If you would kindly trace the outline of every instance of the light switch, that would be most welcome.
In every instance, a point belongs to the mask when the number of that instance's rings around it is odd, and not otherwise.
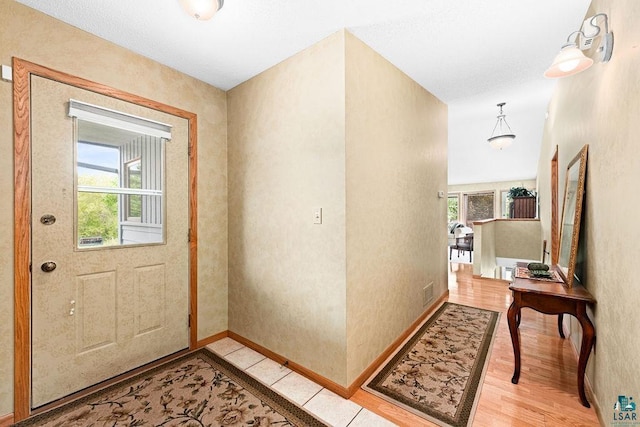
[[[445,194],[444,195],[444,191],[438,191],[438,193],[437,193],[439,198],[444,198]]]
[[[12,81],[12,68],[9,66],[5,65],[1,65],[1,76],[2,80],[10,82]]]
[[[316,224],[322,224],[322,208],[314,208],[313,211],[313,223]]]

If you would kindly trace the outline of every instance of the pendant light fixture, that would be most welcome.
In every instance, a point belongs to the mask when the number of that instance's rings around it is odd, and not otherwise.
[[[511,129],[506,121],[505,116],[503,112],[503,106],[507,103],[503,102],[496,105],[499,107],[499,113],[497,117],[497,121],[490,138],[487,139],[491,147],[496,149],[500,149],[510,146],[515,138],[515,134],[511,130]]]
[[[214,14],[222,8],[225,0],[180,0],[180,3],[186,12],[190,15],[199,20],[207,20],[212,18]]]

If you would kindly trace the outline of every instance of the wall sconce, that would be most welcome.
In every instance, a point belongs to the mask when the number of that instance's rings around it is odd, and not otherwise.
[[[585,56],[582,51],[591,48],[595,37],[599,36],[602,30],[597,24],[597,18],[601,17],[604,18],[604,34],[601,35],[601,40],[596,52],[596,59],[603,63],[608,62],[611,58],[613,46],[613,33],[609,32],[607,15],[603,13],[595,14],[588,22],[597,31],[593,34],[587,35],[582,31],[574,31],[568,36],[567,41],[555,58],[551,66],[545,71],[544,76],[548,78],[558,78],[573,75],[585,70],[593,64],[593,59]]]
[[[502,108],[506,103],[503,102],[496,105],[499,107],[499,114],[497,117],[497,121],[490,138],[487,140],[492,148],[501,149],[510,146],[512,142],[516,136],[512,132],[509,125],[506,121]],[[496,130],[498,131],[496,134]]]
[[[222,8],[225,0],[180,0],[180,4],[187,13],[192,16],[199,20],[207,20],[212,18],[214,14]]]

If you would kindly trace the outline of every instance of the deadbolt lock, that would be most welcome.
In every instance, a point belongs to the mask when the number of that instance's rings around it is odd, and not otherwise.
[[[50,214],[45,214],[40,218],[40,222],[45,225],[51,225],[55,223],[56,221],[56,219],[54,215]]]

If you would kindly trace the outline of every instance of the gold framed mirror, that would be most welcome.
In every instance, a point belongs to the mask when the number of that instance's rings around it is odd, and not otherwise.
[[[578,252],[578,247],[583,204],[585,191],[588,145],[586,144],[568,165],[566,174],[564,199],[559,244],[558,269],[568,287],[573,285],[575,278],[575,269]]]

